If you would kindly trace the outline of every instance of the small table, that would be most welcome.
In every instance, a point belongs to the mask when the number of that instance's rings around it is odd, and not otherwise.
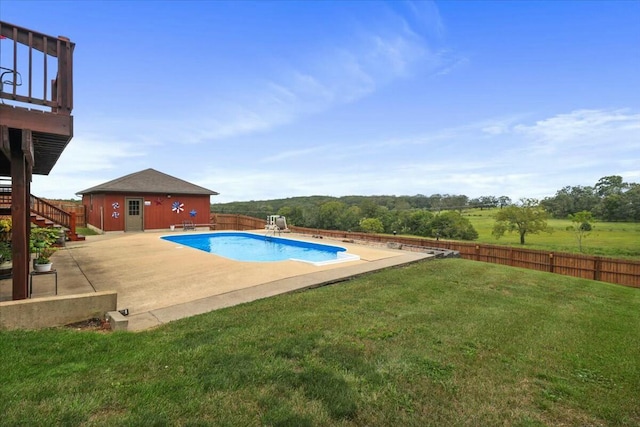
[[[33,277],[35,276],[46,275],[54,275],[55,279],[55,294],[56,296],[58,292],[57,271],[58,270],[53,269],[52,270],[43,272],[33,271],[30,272],[29,296],[31,299],[33,288]]]

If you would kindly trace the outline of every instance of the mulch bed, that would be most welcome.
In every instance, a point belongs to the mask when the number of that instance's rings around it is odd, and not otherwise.
[[[105,320],[98,318],[92,318],[86,320],[65,325],[65,328],[77,330],[81,331],[88,330],[92,331],[109,332],[111,331],[110,324]]]

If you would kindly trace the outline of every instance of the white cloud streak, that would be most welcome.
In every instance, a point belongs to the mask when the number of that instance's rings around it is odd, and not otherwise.
[[[199,131],[188,131],[180,141],[184,143],[201,143],[257,133],[263,133],[293,122],[301,117],[325,111],[335,106],[356,101],[367,96],[395,80],[406,77],[414,68],[421,67],[434,74],[452,66],[452,62],[461,60],[449,58],[449,53],[435,51],[426,38],[418,35],[398,15],[377,31],[372,29],[352,34],[340,45],[298,58],[281,67],[261,84],[252,86],[249,100],[234,99],[203,107],[193,113],[192,128]],[[415,13],[421,16],[421,25],[443,25],[438,17],[431,24],[426,17],[434,14],[433,6],[426,8],[414,4]],[[161,131],[159,136],[166,135],[166,131]]]
[[[244,167],[242,171],[218,170],[207,180],[222,193],[216,201],[224,201],[290,197],[298,195],[327,194],[336,196],[354,194],[430,194],[439,193],[464,194],[473,197],[484,195],[506,195],[516,200],[522,197],[545,198],[566,185],[593,185],[602,176],[619,173],[628,180],[638,177],[639,173],[631,167],[640,156],[638,149],[640,115],[626,110],[578,110],[535,121],[525,120],[526,115],[482,121],[463,126],[434,131],[412,137],[407,135],[393,139],[352,146],[345,142],[341,157],[332,157],[333,162],[323,163],[313,170],[298,168],[296,164],[305,165],[317,158],[318,152],[330,150],[331,144],[309,149],[277,153],[268,160],[274,162],[296,158],[296,163],[288,162],[288,169],[269,172]],[[556,150],[539,151],[541,138]],[[388,154],[390,146],[407,156],[395,158]],[[482,146],[473,148],[467,141],[483,141]],[[373,160],[369,163],[362,155],[364,148]],[[425,144],[440,148],[426,151],[420,147]],[[589,147],[585,149],[584,135],[589,135]],[[230,182],[228,176],[243,176]],[[380,164],[381,155],[386,155]]]
[[[498,118],[416,135],[401,135],[391,140],[382,140],[350,147],[347,140],[298,150],[275,151],[261,162],[241,161],[244,153],[237,153],[238,161],[223,164],[198,161],[194,156],[187,160],[192,166],[179,172],[163,171],[222,193],[212,199],[214,203],[238,200],[260,200],[322,194],[337,196],[353,194],[432,194],[437,193],[464,194],[470,197],[485,195],[506,195],[516,200],[522,197],[544,198],[566,185],[594,185],[601,176],[616,174],[636,183],[640,175],[636,166],[640,161],[640,113],[624,110],[578,110],[537,120],[508,118]],[[117,177],[113,175],[115,166],[125,161],[145,163],[148,152],[142,147],[83,139],[73,142],[49,177],[34,177],[33,193],[42,197],[69,198],[78,191]],[[321,161],[322,153],[337,152],[340,146],[341,156],[330,156],[331,161]],[[556,150],[540,151],[538,147],[542,139]],[[592,135],[588,148],[584,146],[584,135]],[[498,126],[501,132],[486,132],[490,126]],[[470,145],[468,141],[480,141],[482,146]],[[362,155],[364,147],[368,149],[366,157]],[[391,156],[391,152],[407,155]],[[131,158],[132,149],[137,157]]]

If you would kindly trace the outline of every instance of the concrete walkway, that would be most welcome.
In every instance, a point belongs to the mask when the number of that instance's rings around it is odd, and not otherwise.
[[[128,330],[136,331],[147,329],[175,320],[238,304],[289,292],[316,287],[345,280],[369,272],[422,260],[433,256],[425,253],[400,251],[326,239],[320,240],[300,235],[288,235],[287,237],[345,247],[349,253],[361,256],[361,260],[322,266],[293,261],[269,262],[240,262],[227,259],[160,239],[162,235],[177,233],[144,232],[140,233],[123,233],[89,236],[85,242],[68,242],[66,247],[58,251],[52,259],[58,273],[59,295],[67,295],[112,290],[118,293],[118,309],[129,309]],[[53,284],[46,281],[50,276],[35,277],[33,298],[53,295]],[[0,300],[11,299],[11,280],[0,280]]]

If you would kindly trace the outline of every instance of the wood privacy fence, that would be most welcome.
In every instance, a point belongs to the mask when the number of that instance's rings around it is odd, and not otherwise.
[[[58,200],[50,200],[46,199],[47,202],[59,208],[64,211],[76,216],[76,227],[86,227],[85,206],[79,203],[67,202],[62,201]]]
[[[458,251],[462,258],[472,260],[493,263],[542,271],[640,288],[640,261],[618,259],[595,256],[545,251],[477,243],[428,239],[416,237],[410,237],[316,229],[290,226],[291,230],[297,233],[319,235],[339,239],[349,239],[383,243],[394,242],[406,245],[446,249]],[[211,222],[216,224],[216,230],[249,230],[264,229],[267,221],[242,215],[226,214],[212,214]]]
[[[212,214],[210,216],[210,223],[215,225],[215,230],[239,230],[237,231],[251,230],[264,229],[266,225],[266,220],[262,220],[258,218],[235,214]]]

